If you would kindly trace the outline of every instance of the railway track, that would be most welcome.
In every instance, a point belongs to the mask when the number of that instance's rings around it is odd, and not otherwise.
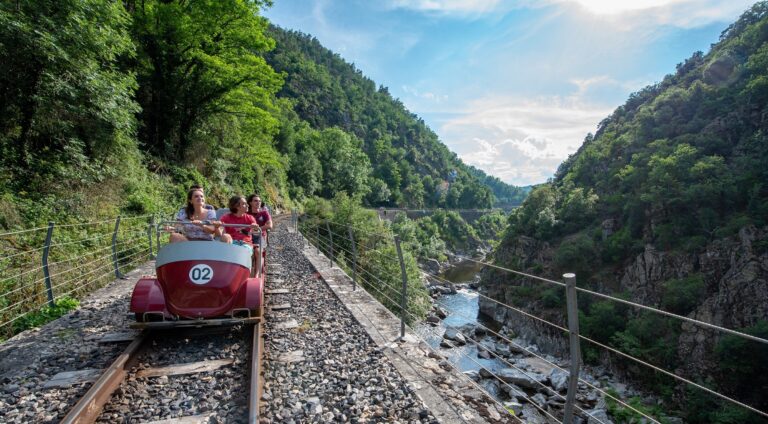
[[[164,342],[173,339],[190,339],[227,333],[231,328],[209,328],[203,329],[185,328],[170,334],[163,330],[146,330],[136,337],[96,381],[88,391],[69,412],[61,422],[67,424],[96,423],[116,392],[124,383],[129,376],[143,375],[155,377],[165,375],[176,375],[210,371],[217,367],[237,362],[233,359],[215,360],[167,365],[162,367],[147,369],[145,363],[138,367],[140,358],[152,356],[148,353]],[[263,388],[262,366],[263,348],[263,330],[261,320],[253,324],[247,325],[243,333],[250,349],[247,366],[248,380],[247,415],[236,421],[257,423],[259,418],[259,402]],[[172,417],[177,420],[183,417]]]
[[[65,416],[61,423],[66,424],[97,422],[116,392],[130,375],[135,375],[143,371],[136,369],[140,358],[150,356],[146,353],[159,341],[170,336],[174,338],[190,338],[208,335],[229,327],[234,321],[247,322],[247,338],[250,349],[248,363],[246,368],[248,377],[247,415],[242,421],[250,423],[257,423],[259,419],[259,403],[263,389],[262,362],[264,348],[263,343],[263,314],[262,317],[243,320],[231,319],[208,320],[197,322],[191,322],[189,326],[181,328],[174,322],[168,322],[168,329],[163,328],[163,322],[153,323],[152,328],[143,330],[101,375],[86,393]],[[208,367],[202,361],[194,364],[179,364],[162,367],[167,375],[175,375],[174,372],[189,373],[189,368],[206,371]],[[291,214],[282,214],[274,217],[275,224],[286,223]],[[167,330],[174,330],[172,336]],[[142,323],[133,326],[143,327]]]

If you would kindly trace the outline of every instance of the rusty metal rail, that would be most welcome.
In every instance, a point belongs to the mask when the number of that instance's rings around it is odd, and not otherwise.
[[[61,422],[63,424],[76,424],[91,423],[95,422],[104,407],[109,401],[113,393],[120,385],[127,375],[130,365],[142,349],[146,341],[150,339],[149,334],[142,333],[134,339],[126,349],[100,377],[80,400],[70,411]]]
[[[261,397],[263,389],[261,371],[261,364],[263,348],[263,344],[261,336],[261,323],[259,322],[253,325],[252,337],[250,373],[250,381],[248,405],[248,424],[257,424],[259,419],[259,401]]]

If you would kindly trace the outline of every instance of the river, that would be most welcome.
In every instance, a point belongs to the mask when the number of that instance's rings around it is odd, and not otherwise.
[[[448,314],[447,318],[443,320],[435,326],[424,324],[419,325],[416,330],[431,346],[443,354],[462,371],[478,370],[482,367],[492,370],[497,370],[505,367],[503,363],[496,359],[482,359],[477,356],[477,348],[475,344],[470,342],[463,346],[448,349],[440,348],[440,343],[443,339],[442,335],[447,327],[460,327],[467,324],[477,325],[481,324],[494,330],[498,330],[497,326],[489,322],[479,322],[478,317],[479,305],[477,292],[463,288],[458,290],[456,294],[442,295],[435,300],[436,304],[445,310]],[[483,265],[474,261],[463,260],[440,275],[440,278],[450,281],[456,284],[466,284],[475,281],[476,277]]]

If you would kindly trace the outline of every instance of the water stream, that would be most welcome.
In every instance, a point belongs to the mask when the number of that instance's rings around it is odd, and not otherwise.
[[[506,367],[503,363],[496,359],[482,359],[477,356],[477,348],[475,344],[470,342],[463,346],[459,346],[451,349],[444,349],[440,347],[446,327],[460,327],[467,324],[477,325],[481,324],[494,330],[498,330],[497,324],[488,322],[479,322],[478,317],[479,305],[477,292],[466,289],[459,289],[456,294],[442,295],[435,300],[436,304],[445,310],[448,314],[447,318],[443,320],[435,327],[424,324],[417,327],[417,332],[434,348],[443,354],[462,371],[478,370],[482,367],[493,371]],[[450,281],[456,284],[465,284],[474,281],[483,265],[473,261],[464,260],[441,274],[440,278]]]

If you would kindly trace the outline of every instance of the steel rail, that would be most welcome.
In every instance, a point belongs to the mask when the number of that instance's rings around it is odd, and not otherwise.
[[[250,379],[248,405],[248,424],[258,424],[259,420],[259,402],[262,393],[261,362],[263,349],[261,335],[262,330],[261,325],[261,320],[253,325],[251,349]]]
[[[69,412],[60,423],[63,424],[76,424],[91,423],[95,422],[104,407],[108,402],[114,392],[120,385],[125,378],[128,372],[128,368],[133,359],[135,359],[149,337],[146,333],[140,333],[130,344],[126,349],[99,378],[91,387],[88,391]]]

